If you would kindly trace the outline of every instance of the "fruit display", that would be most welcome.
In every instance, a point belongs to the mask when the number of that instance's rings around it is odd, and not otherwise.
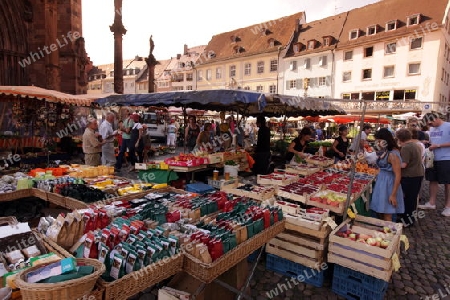
[[[366,163],[358,162],[357,161],[355,168],[356,172],[363,173],[365,173],[373,175],[377,175],[379,171],[378,169],[371,167]]]
[[[308,163],[322,166],[326,167],[332,165],[334,162],[334,160],[326,157],[324,156],[314,155],[306,158],[305,161]]]
[[[297,174],[294,174],[286,172],[285,172],[276,171],[272,173],[267,175],[258,175],[257,178],[257,183],[260,184],[284,185],[285,185],[298,181],[299,178]]]
[[[327,184],[326,184],[324,188],[326,190],[327,190],[346,195],[348,191],[348,187],[349,183],[346,185],[340,182],[335,183]],[[355,182],[353,182],[351,193],[352,195],[356,195],[362,193],[365,188],[365,185]]]
[[[322,169],[319,166],[310,164],[301,164],[295,165],[287,164],[285,167],[286,172],[287,172],[300,175],[304,175],[304,176],[313,174],[320,171]]]
[[[331,183],[335,181],[337,179],[344,176],[344,175],[336,173],[332,173],[324,171],[321,171],[303,178],[299,179],[299,182],[303,183],[312,184],[318,185]]]
[[[296,201],[300,202],[305,203],[310,195],[317,192],[321,189],[321,185],[315,185],[307,184],[299,182],[297,182],[285,186],[279,187],[277,192],[278,196],[290,199]]]
[[[263,201],[272,198],[274,195],[275,197],[276,189],[274,186],[265,186],[249,184],[244,184],[246,185],[241,185],[237,187],[233,186],[227,187],[223,187],[221,190],[234,195],[239,196],[246,197],[257,200]]]
[[[201,165],[206,164],[208,164],[208,158],[200,157],[194,155],[189,153],[188,154],[182,153],[181,152],[178,156],[172,157],[165,160],[163,161],[167,164],[171,166],[192,167]]]
[[[346,196],[342,194],[338,194],[330,191],[321,191],[315,194],[314,194],[309,198],[308,205],[316,205],[320,203],[332,206],[333,207],[337,207],[341,206],[345,203],[346,199]]]
[[[344,229],[336,233],[336,235],[343,238],[347,238],[353,241],[363,243],[372,246],[379,247],[385,249],[389,246],[391,242],[388,238],[392,238],[395,234],[395,230],[385,226],[382,231],[376,232],[372,235],[363,233],[356,233],[349,229],[344,230]]]

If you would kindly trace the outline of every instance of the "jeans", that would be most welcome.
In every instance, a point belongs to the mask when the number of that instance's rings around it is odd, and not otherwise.
[[[135,147],[135,143],[132,143],[131,139],[123,139],[122,142],[117,159],[116,165],[115,167],[119,170],[122,166],[123,157],[128,147],[129,153],[129,161],[133,167],[135,167],[134,166],[136,162]]]
[[[417,217],[417,212],[413,213],[417,210],[417,198],[419,194],[421,187],[423,176],[416,177],[401,177],[401,187],[403,191],[404,196],[404,200],[405,210],[404,214],[399,214],[398,217],[402,222],[405,226],[409,226],[413,224]]]

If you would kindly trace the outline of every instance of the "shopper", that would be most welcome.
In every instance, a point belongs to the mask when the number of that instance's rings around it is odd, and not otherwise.
[[[401,180],[401,160],[400,153],[397,148],[394,138],[387,128],[383,128],[375,133],[376,142],[375,147],[378,155],[377,164],[379,168],[379,173],[377,177],[370,205],[370,209],[378,213],[380,219],[387,221],[393,221],[392,214],[403,214],[405,210],[402,190],[400,186]]]
[[[143,126],[140,122],[140,118],[139,114],[134,114],[130,116],[132,117],[131,118],[134,122],[134,124],[131,130],[130,136],[131,138],[131,144],[134,145],[136,153],[137,153],[137,162],[142,163],[143,163],[143,153],[144,149],[143,132],[144,131]],[[134,163],[129,170],[134,172],[135,168]]]
[[[363,127],[362,131],[359,133],[357,135],[352,143],[350,147],[349,152],[353,153],[356,152],[356,149],[359,144],[359,151],[357,152],[364,152],[364,148],[367,142],[367,138],[370,133],[372,132],[372,128],[370,125],[366,124]]]
[[[417,130],[418,138],[418,140],[424,144],[424,145],[428,144],[429,141],[427,139],[425,134],[421,129],[421,125],[420,127],[418,118],[414,117],[409,117],[406,124],[407,125],[407,129],[412,130]]]
[[[407,129],[400,129],[395,133],[401,148],[400,155],[401,153],[401,185],[404,197],[404,203],[405,209],[404,214],[397,215],[405,227],[413,225],[417,215],[415,212],[417,208],[417,200],[420,190],[424,174],[424,170],[422,162],[422,150],[415,140],[413,140],[411,131]]]
[[[101,152],[101,148],[105,141],[99,141],[99,136],[101,139],[101,135],[97,132],[98,126],[97,120],[93,116],[88,116],[87,121],[87,126],[83,135],[82,140],[82,146],[84,154],[85,164],[91,166],[99,166],[101,163],[101,158],[100,154]]]
[[[114,137],[117,136],[117,131],[113,131],[113,127],[115,116],[114,112],[107,112],[105,119],[102,123],[99,128],[99,133],[101,134],[102,138],[105,143],[102,147],[102,155],[101,159],[102,165],[109,166],[113,166],[116,164],[116,160],[114,146]]]
[[[212,150],[211,135],[212,127],[211,123],[205,123],[203,127],[204,129],[198,136],[196,142],[196,146],[195,148],[202,151],[208,151],[208,152]]]
[[[188,124],[185,129],[185,144],[190,152],[193,151],[194,148],[196,144],[197,138],[200,133],[200,127],[197,125],[195,116],[190,116],[188,120]]]
[[[450,123],[442,121],[443,116],[437,113],[428,113],[423,116],[423,120],[425,120],[431,128],[429,132],[431,144],[428,149],[434,152],[434,159],[433,168],[426,169],[425,176],[426,180],[430,181],[429,186],[430,195],[429,196],[429,201],[423,205],[419,205],[419,209],[436,209],[436,202],[438,187],[439,184],[445,184],[445,208],[442,214],[443,216],[450,217],[450,143]]]
[[[301,159],[306,158],[309,154],[305,153],[305,151],[311,138],[313,134],[310,128],[311,127],[304,127],[300,132],[298,137],[293,140],[290,144],[287,150],[286,158],[286,162],[288,163],[295,162],[293,159],[295,155],[299,156]]]
[[[270,151],[270,129],[266,125],[266,121],[264,116],[258,116],[257,119],[256,124],[259,129],[258,130],[257,142],[256,146],[254,150],[254,157],[255,163],[253,166],[252,171],[256,174],[262,174],[264,175],[269,173],[270,167],[271,152]]]
[[[177,129],[174,118],[172,119],[167,127],[167,145],[169,148],[169,149],[171,152],[175,150],[176,146],[176,139]]]
[[[131,141],[131,130],[134,125],[134,121],[130,117],[132,112],[128,109],[126,109],[127,118],[123,121],[122,126],[120,129],[122,132],[122,143],[120,147],[115,167],[116,171],[120,171],[122,166],[123,159],[128,148],[128,156],[129,154],[128,160],[133,168],[136,161],[135,150],[135,145]]]
[[[332,146],[332,150],[334,151],[335,163],[341,160],[345,160],[349,144],[349,140],[347,138],[348,132],[348,128],[343,125],[339,127],[339,135],[335,140]]]

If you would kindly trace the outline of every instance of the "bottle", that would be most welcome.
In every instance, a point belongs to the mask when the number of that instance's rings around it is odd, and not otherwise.
[[[318,151],[318,155],[321,156],[323,156],[324,152],[323,154],[323,146],[320,146]]]

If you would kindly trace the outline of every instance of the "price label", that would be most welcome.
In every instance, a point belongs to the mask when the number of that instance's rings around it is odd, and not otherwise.
[[[407,251],[409,248],[409,241],[406,235],[401,235],[400,237],[400,241],[404,243],[405,247],[405,251]]]
[[[401,267],[398,255],[396,254],[398,253],[394,253],[392,257],[392,262],[394,270],[397,272],[400,268]]]
[[[327,225],[331,227],[332,231],[333,230],[337,227],[337,225],[334,220],[330,217],[328,217],[322,220],[327,224]]]

